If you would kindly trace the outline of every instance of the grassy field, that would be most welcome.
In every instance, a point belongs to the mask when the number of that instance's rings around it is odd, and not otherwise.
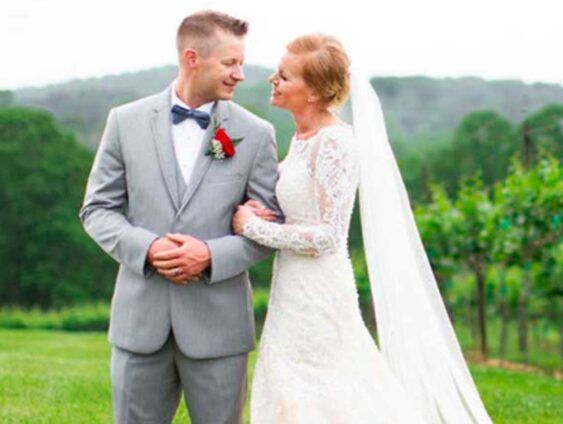
[[[111,395],[109,373],[109,347],[104,333],[78,333],[32,330],[0,330],[0,423],[74,423],[111,423]],[[563,422],[563,383],[545,375],[518,372],[472,365],[471,370],[487,407],[495,423],[506,423],[515,424],[524,423],[535,424]],[[183,403],[173,423],[189,423]],[[252,354],[250,374],[255,359]]]
[[[106,331],[109,324],[110,307],[108,303],[100,302],[68,306],[58,309],[43,310],[39,308],[5,307],[0,307],[0,329],[57,330],[82,331]],[[538,367],[552,374],[556,372],[563,373],[563,364],[561,356],[560,328],[553,323],[538,320],[530,323],[529,332],[529,350],[528,365]],[[458,317],[455,321],[455,331],[463,350],[475,357],[474,353],[479,350],[479,344],[476,336],[469,325]],[[499,344],[501,329],[501,321],[494,313],[490,313],[487,322],[487,330],[489,342],[489,357],[495,359],[501,359]],[[518,342],[517,325],[513,321],[509,327],[507,349],[504,360],[521,363],[525,361],[520,352]],[[253,290],[254,309],[257,325],[260,326],[264,319],[267,309],[269,294],[268,290],[260,288]],[[371,316],[368,312],[364,317],[365,322],[371,323],[370,330],[375,332]],[[361,306],[365,312],[372,309],[371,303],[365,303]]]

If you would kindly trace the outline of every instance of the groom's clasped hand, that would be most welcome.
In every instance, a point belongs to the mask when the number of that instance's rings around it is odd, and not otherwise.
[[[154,267],[156,271],[175,284],[184,285],[201,279],[203,271],[211,265],[210,253],[206,243],[194,237],[177,233],[173,234],[169,233],[164,237],[156,239],[150,246],[147,259],[149,264]],[[239,235],[247,219],[253,215],[268,221],[276,221],[276,213],[266,208],[259,202],[255,200],[249,200],[243,205],[238,206],[237,211],[233,217],[233,232]]]
[[[161,274],[173,283],[183,285],[201,278],[203,271],[210,266],[210,253],[206,244],[202,241],[192,236],[180,234],[167,234],[166,237],[162,237],[154,241],[149,250],[148,255],[148,262]]]

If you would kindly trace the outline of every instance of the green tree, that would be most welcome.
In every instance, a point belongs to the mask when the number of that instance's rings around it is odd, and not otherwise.
[[[12,91],[6,90],[0,90],[0,107],[8,107],[12,105],[14,100],[14,96]]]
[[[488,346],[486,318],[486,275],[487,267],[491,261],[491,254],[494,237],[494,219],[495,209],[488,190],[478,176],[462,183],[456,199],[455,206],[461,216],[457,223],[455,231],[456,237],[453,241],[457,243],[456,259],[471,271],[475,279],[478,326],[478,330],[480,345],[480,352],[483,358],[488,356]]]
[[[454,135],[452,142],[443,149],[433,160],[432,167],[436,180],[446,184],[451,194],[455,191],[462,179],[473,177],[479,172],[486,186],[491,186],[494,182],[503,178],[507,172],[511,155],[515,152],[517,145],[512,124],[504,117],[493,111],[477,111],[469,114],[463,118]]]
[[[431,201],[417,206],[414,211],[418,229],[424,242],[424,246],[442,295],[451,320],[454,321],[453,307],[447,291],[447,285],[451,283],[451,279],[457,270],[456,255],[457,244],[453,242],[461,216],[442,186],[435,184],[431,186]]]
[[[524,360],[528,359],[529,304],[532,298],[542,292],[550,295],[554,290],[549,287],[541,288],[538,284],[534,284],[534,265],[545,259],[546,252],[551,248],[562,243],[563,199],[563,172],[556,158],[546,157],[540,160],[537,166],[527,170],[519,160],[513,160],[511,173],[504,182],[496,187],[494,197],[498,210],[497,218],[498,228],[495,250],[507,266],[520,266],[523,270],[523,276],[518,298],[518,322],[519,346]]]
[[[93,155],[75,142],[74,138],[61,132],[51,115],[45,112],[21,108],[0,109],[0,225],[2,231],[0,239],[0,299],[3,304],[38,305],[44,307],[57,306],[67,303],[109,297],[113,284],[115,268],[110,261],[88,238],[82,229],[77,216]]]
[[[544,150],[554,156],[559,160],[563,160],[563,104],[553,104],[544,107],[526,118],[521,125],[519,130],[524,141],[523,151],[524,162],[528,164],[534,161],[540,150]]]

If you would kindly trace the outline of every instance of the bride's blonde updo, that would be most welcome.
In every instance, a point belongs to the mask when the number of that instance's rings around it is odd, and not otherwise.
[[[350,61],[340,41],[334,37],[321,34],[311,34],[296,38],[287,45],[287,50],[291,53],[298,55],[303,55],[303,78],[306,84],[320,96],[323,106],[328,107],[337,106],[346,101],[350,91],[349,72]]]

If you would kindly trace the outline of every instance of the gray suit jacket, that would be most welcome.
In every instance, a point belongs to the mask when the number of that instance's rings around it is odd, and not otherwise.
[[[209,125],[190,181],[183,196],[179,195],[176,161],[171,134],[170,92],[170,87],[163,92],[116,108],[111,111],[89,177],[84,202],[79,214],[85,230],[101,247],[120,264],[112,302],[109,341],[120,348],[139,353],[150,353],[158,350],[165,342],[171,329],[183,353],[192,358],[213,358],[247,352],[255,347],[254,321],[251,290],[247,269],[270,254],[271,250],[232,233],[231,220],[235,207],[249,199],[256,199],[280,214],[274,192],[278,175],[275,137],[273,126],[232,102],[217,101],[212,114],[232,138],[243,137],[234,157],[220,161],[204,154],[213,135],[213,124]],[[169,232],[188,234],[205,241],[211,252],[211,269],[204,280],[182,286],[173,285],[145,263],[150,243]]]

